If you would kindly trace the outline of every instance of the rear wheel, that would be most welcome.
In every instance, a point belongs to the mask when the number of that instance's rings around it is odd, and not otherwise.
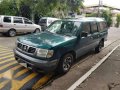
[[[100,44],[95,48],[95,52],[98,53],[101,51],[102,47],[104,47],[104,40],[102,40],[98,43]]]
[[[70,53],[69,53],[65,55],[60,59],[58,66],[56,70],[56,72],[60,74],[64,74],[68,72],[70,69],[72,65],[74,58],[72,54]]]
[[[7,32],[8,36],[12,37],[16,36],[16,30],[12,29]]]

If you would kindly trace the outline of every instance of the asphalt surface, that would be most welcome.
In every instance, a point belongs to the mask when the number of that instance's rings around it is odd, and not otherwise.
[[[102,65],[91,74],[87,80],[75,89],[76,90],[120,90],[120,45],[106,60]]]
[[[83,75],[94,65],[99,61],[107,54],[116,46],[120,43],[120,29],[114,28],[110,28],[109,30],[108,41],[105,42],[105,46],[102,51],[98,54],[95,54],[94,51],[91,51],[87,54],[77,59],[77,60],[74,64],[70,71],[67,74],[60,76],[52,74],[44,75],[40,73],[37,73],[23,67],[17,63],[16,63],[14,59],[13,52],[10,50],[13,50],[15,46],[15,42],[18,37],[20,36],[24,36],[25,35],[21,35],[14,37],[8,37],[0,35],[0,47],[1,45],[0,52],[0,70],[2,70],[0,73],[1,78],[0,79],[0,88],[2,87],[3,90],[16,90],[20,89],[22,90],[29,89],[38,88],[43,85],[45,84],[45,86],[41,89],[44,90],[65,90],[67,89]],[[14,62],[17,65],[15,66],[14,67]],[[24,69],[19,69],[20,67]],[[19,73],[17,76],[15,75],[18,73]],[[44,83],[49,82],[46,84]],[[8,56],[11,55],[10,57]],[[12,57],[12,61],[11,59]],[[52,79],[51,77],[52,75]],[[9,66],[11,67],[8,67]],[[17,88],[18,87],[20,88]]]

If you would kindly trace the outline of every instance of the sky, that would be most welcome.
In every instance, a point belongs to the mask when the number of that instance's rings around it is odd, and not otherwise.
[[[111,7],[119,8],[120,10],[120,0],[101,0],[104,5],[113,6]],[[84,4],[85,6],[98,5],[99,4],[99,0],[84,0]]]

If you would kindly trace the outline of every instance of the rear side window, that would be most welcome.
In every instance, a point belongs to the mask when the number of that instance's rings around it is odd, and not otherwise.
[[[83,23],[82,26],[82,31],[88,33],[90,33],[90,23]]]
[[[100,21],[99,26],[100,31],[102,31],[107,28],[107,26],[105,22],[101,22]]]
[[[32,24],[32,20],[31,22],[30,20],[25,18],[24,21],[25,24]]]
[[[23,23],[23,22],[22,18],[14,17],[14,23]]]
[[[4,17],[3,21],[7,23],[11,23],[11,17]]]
[[[98,32],[98,30],[97,23],[95,22],[91,22],[91,29],[92,33]]]

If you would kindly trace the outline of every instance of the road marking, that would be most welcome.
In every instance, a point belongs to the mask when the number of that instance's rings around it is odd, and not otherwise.
[[[1,48],[0,47],[0,51],[6,51],[10,52],[14,50],[7,49]]]
[[[23,66],[20,65],[16,66],[10,69],[11,70],[16,71],[14,70],[18,70],[17,69],[22,67]],[[2,78],[5,72],[1,73],[0,74],[0,78]],[[8,69],[6,72],[9,71]]]
[[[0,50],[0,53],[9,52],[13,52],[13,50],[9,51],[10,50]]]
[[[29,71],[29,70],[25,68],[25,69],[22,70],[17,73],[14,77],[15,78],[19,77],[20,76]]]
[[[1,64],[11,61],[15,61],[15,59],[13,58],[11,58],[7,60],[0,61],[0,65]]]
[[[10,49],[8,47],[0,46],[0,48],[7,48]]]
[[[0,85],[0,90],[10,81],[8,80],[1,82]]]
[[[11,90],[20,90],[21,87],[26,83],[36,76],[37,76],[37,73],[31,73],[31,74],[22,80],[20,81],[16,80],[12,80],[12,86]]]
[[[18,63],[15,61],[13,62],[12,62],[3,66],[0,67],[0,70],[4,69],[12,65]]]
[[[90,76],[102,63],[106,61],[109,56],[117,49],[120,45],[117,46],[109,53],[104,57],[102,58],[104,59],[102,59],[95,65],[86,73],[80,78],[71,86],[66,90],[75,90],[77,86],[78,86]]]
[[[14,57],[13,54],[10,55],[2,57],[0,57],[0,61],[4,59],[11,58],[9,57]]]
[[[19,65],[17,66],[16,66],[12,68],[11,69],[11,70],[15,70],[24,66]]]
[[[38,81],[36,83],[32,88],[34,90],[38,89],[39,88],[49,80],[51,79],[49,78],[51,78],[53,74],[50,74],[46,75],[43,77]]]
[[[8,53],[4,53],[0,54],[0,57],[6,56],[12,54],[13,56],[13,52],[6,52]]]
[[[2,69],[2,72],[0,74],[0,78],[7,78],[1,82],[3,83],[0,83],[0,90],[4,88],[5,86],[9,84],[11,85],[11,89],[9,90],[19,90],[31,80],[35,78],[38,74],[39,73],[32,72],[34,73],[30,73],[28,76],[27,74],[25,78],[21,80],[17,80],[17,78],[29,71],[29,69],[23,68],[18,71],[15,73],[14,74],[15,70],[16,70],[24,66],[20,65],[19,64],[13,67],[9,68],[9,70],[7,70],[9,66],[11,66],[18,63],[17,62],[16,59],[15,61],[13,50],[7,49],[9,48],[0,47],[0,62],[1,66],[0,67],[0,72]],[[49,74],[47,75],[42,76],[44,77],[38,78],[37,77],[37,82],[32,85],[34,87],[32,87],[33,89],[36,88],[40,87],[46,83],[46,82],[53,76]],[[1,65],[3,64],[5,63],[5,65]],[[4,68],[5,70],[3,73]],[[7,63],[8,62],[10,63]]]

